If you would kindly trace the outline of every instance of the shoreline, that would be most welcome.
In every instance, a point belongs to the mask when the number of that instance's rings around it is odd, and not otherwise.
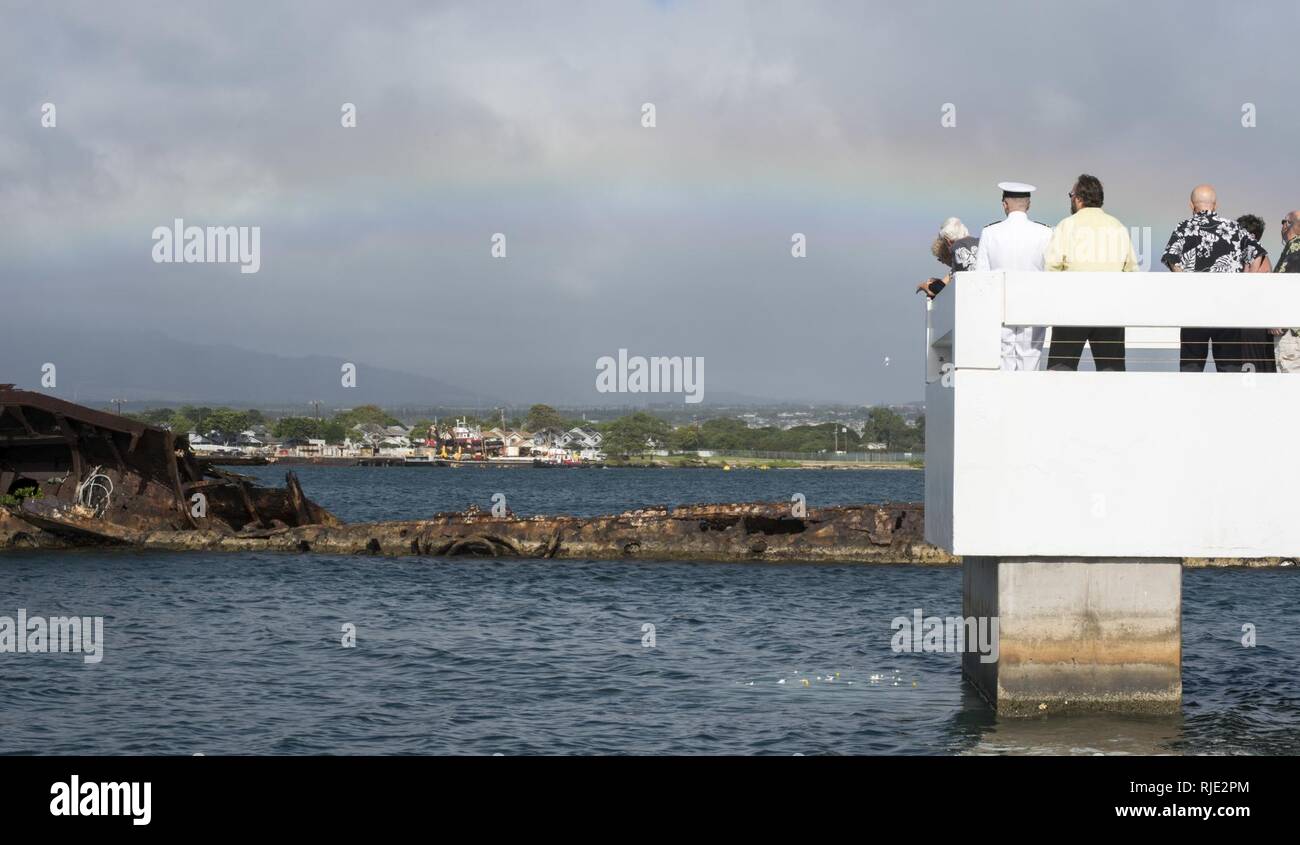
[[[611,462],[580,465],[558,465],[547,469],[709,469],[727,471],[739,469],[770,470],[797,470],[820,469],[849,470],[893,470],[924,471],[923,462],[874,462],[758,459],[741,457],[725,459],[695,459],[684,461]],[[513,469],[537,469],[530,463],[499,463],[488,461],[460,461],[444,465],[408,464],[397,458],[280,458],[260,463],[236,460],[204,460],[209,465],[234,467],[269,466],[347,468],[354,467],[435,469],[482,468]]]

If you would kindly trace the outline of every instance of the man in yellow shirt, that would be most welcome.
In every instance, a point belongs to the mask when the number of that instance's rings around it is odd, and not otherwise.
[[[1072,214],[1055,226],[1046,250],[1044,265],[1046,271],[1107,272],[1119,271],[1132,272],[1139,268],[1128,229],[1117,219],[1103,211],[1104,193],[1101,182],[1094,176],[1083,174],[1078,177],[1070,194]],[[1109,327],[1055,326],[1052,332],[1048,370],[1077,371],[1084,344],[1090,344],[1097,371],[1125,371],[1125,327]]]

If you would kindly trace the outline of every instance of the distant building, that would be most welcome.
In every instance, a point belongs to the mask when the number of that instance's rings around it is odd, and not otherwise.
[[[359,446],[367,446],[385,448],[410,448],[410,439],[411,427],[398,425],[382,426],[375,423],[363,423],[354,426],[350,441]]]
[[[557,445],[559,439],[566,433],[554,428],[542,428],[532,434],[532,441],[535,448],[545,448]]]
[[[527,457],[531,455],[534,448],[533,435],[527,432],[510,430],[506,430],[500,434],[502,445],[502,454],[507,457]]]
[[[593,450],[598,449],[603,441],[603,434],[597,431],[581,427],[576,427],[558,436],[555,445],[572,451]]]

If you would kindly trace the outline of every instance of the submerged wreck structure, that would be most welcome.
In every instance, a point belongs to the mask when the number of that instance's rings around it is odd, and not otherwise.
[[[159,531],[140,539],[153,548],[241,551],[315,552],[333,554],[468,556],[500,558],[618,560],[688,560],[734,562],[953,563],[957,559],[921,541],[923,514],[920,505],[906,504],[810,508],[797,517],[789,504],[749,503],[647,508],[604,517],[493,515],[472,508],[464,512],[438,514],[428,519],[340,525],[315,525],[285,529],[268,536],[222,535],[204,531]]]
[[[0,390],[0,546],[63,547],[104,543],[138,543],[149,531],[185,531],[224,536],[261,536],[294,527],[338,524],[336,517],[306,498],[292,473],[284,490],[256,486],[250,479],[197,462],[184,436],[122,416],[106,413],[6,384]]]
[[[428,519],[345,524],[305,496],[293,472],[287,474],[285,488],[263,488],[246,477],[197,461],[184,437],[164,429],[8,385],[0,385],[0,548],[118,545],[177,550],[316,552],[338,554],[661,560],[951,562],[953,558],[921,542],[923,517],[920,505],[875,505],[796,509],[790,504],[727,504],[648,508],[600,517],[491,515],[472,508],[464,512],[436,514]]]
[[[417,520],[345,524],[305,496],[293,472],[287,474],[285,488],[262,488],[246,477],[197,461],[184,436],[125,417],[91,409],[42,394],[0,384],[0,548],[122,545],[175,550],[272,551],[344,554],[682,560],[949,562],[948,557],[921,542],[923,519],[919,505],[857,506],[801,510],[797,517],[789,504],[727,504],[643,509],[601,517],[491,515],[475,509]]]

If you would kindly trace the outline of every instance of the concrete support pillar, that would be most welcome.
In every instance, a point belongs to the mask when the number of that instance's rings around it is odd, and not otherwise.
[[[968,650],[963,656],[963,673],[1002,715],[1029,715],[1067,711],[1100,711],[1143,713],[1174,713],[1181,707],[1181,563],[1165,559],[967,557],[963,561],[963,612],[966,617],[997,617],[999,635],[997,661],[981,662],[980,655]]]

